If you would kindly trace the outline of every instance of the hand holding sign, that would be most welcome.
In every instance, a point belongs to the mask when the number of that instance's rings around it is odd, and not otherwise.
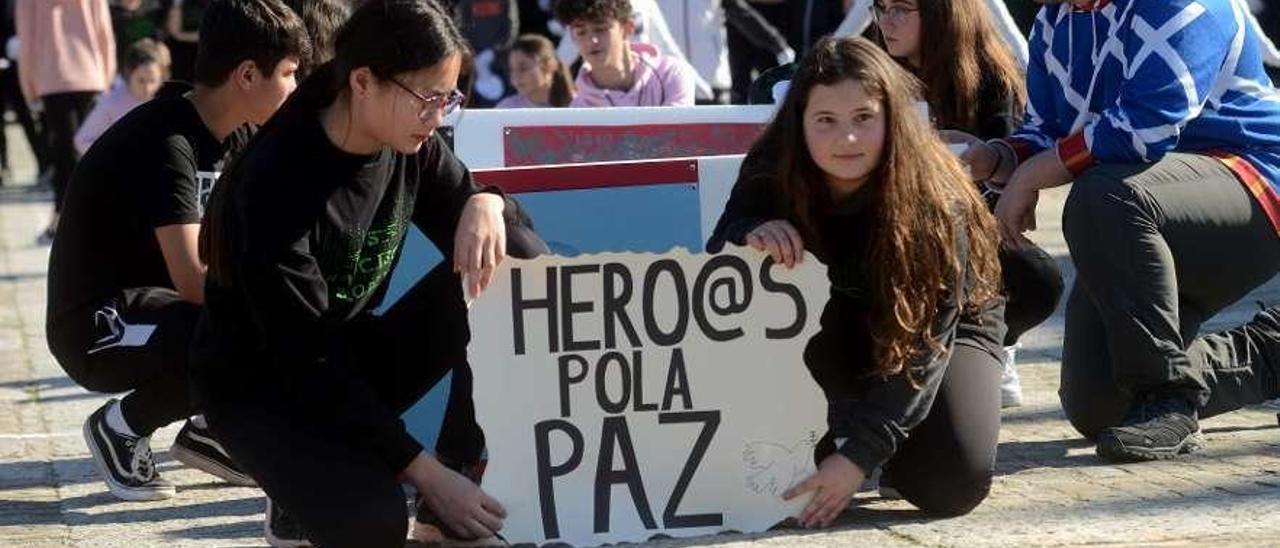
[[[479,193],[470,197],[465,205],[456,229],[454,245],[454,272],[461,273],[468,281],[466,295],[474,298],[490,284],[495,269],[502,263],[506,255],[506,237],[503,213],[505,203],[500,195],[488,193]]]
[[[848,507],[852,497],[865,478],[865,473],[857,465],[841,454],[835,453],[824,459],[817,472],[786,492],[782,497],[788,501],[811,491],[813,495],[805,509],[798,517],[801,525],[807,527],[827,527]]]
[[[803,240],[798,231],[791,223],[785,220],[772,220],[761,224],[749,233],[746,238],[746,243],[755,249],[768,254],[776,262],[784,265],[788,268],[793,268],[803,261],[805,251]]]
[[[491,537],[502,528],[506,512],[502,505],[485,493],[469,479],[446,467],[436,459],[420,452],[402,474],[423,496],[427,505],[452,532],[465,538],[482,538]]]

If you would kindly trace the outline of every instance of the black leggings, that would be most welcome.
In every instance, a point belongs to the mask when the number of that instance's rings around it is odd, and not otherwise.
[[[131,392],[122,399],[122,411],[126,421],[137,434],[150,435],[154,430],[194,414],[188,391],[188,362],[189,346],[199,313],[199,306],[182,300],[178,293],[171,288],[145,287],[124,290],[117,296],[59,317],[48,324],[47,335],[51,352],[70,377],[87,390],[108,393]]]
[[[202,400],[209,425],[231,455],[257,481],[271,499],[297,517],[311,542],[323,546],[404,546],[407,523],[405,497],[397,475],[372,449],[337,435],[325,426],[300,415],[269,390],[246,379],[244,392],[233,397],[208,395]],[[478,464],[484,448],[484,436],[475,420],[470,369],[465,357],[470,335],[458,277],[447,263],[437,267],[382,316],[365,315],[347,324],[346,332],[353,356],[359,357],[358,372],[391,411],[404,413],[447,373],[453,372],[450,394],[436,450],[438,458],[462,464]],[[548,250],[533,232],[508,225],[508,254],[518,257],[533,257]]]
[[[67,92],[42,96],[45,112],[44,119],[54,170],[52,184],[54,192],[55,211],[61,211],[61,203],[79,156],[74,144],[74,136],[93,106],[97,92]]]
[[[50,162],[46,135],[40,129],[35,114],[29,108],[21,90],[18,77],[18,68],[15,63],[9,69],[0,71],[0,115],[6,110],[13,110],[37,161],[38,173],[43,173],[49,166]],[[5,132],[0,132],[0,167],[11,169],[8,141]]]
[[[906,500],[930,515],[943,517],[963,515],[977,507],[988,495],[993,475],[1000,425],[1000,401],[1001,363],[991,353],[960,342],[956,344],[936,397],[925,419],[914,429],[895,455],[886,462],[884,469],[891,472],[893,485]],[[829,433],[819,444],[815,455],[818,463],[836,450]]]

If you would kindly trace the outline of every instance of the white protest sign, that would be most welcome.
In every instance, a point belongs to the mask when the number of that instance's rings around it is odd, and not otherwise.
[[[474,398],[478,422],[485,431],[490,456],[482,487],[509,511],[502,534],[510,543],[559,541],[579,545],[645,540],[656,534],[693,537],[728,530],[759,532],[801,511],[808,496],[786,503],[780,494],[814,471],[813,447],[826,430],[826,399],[802,363],[803,348],[818,328],[818,319],[829,295],[824,266],[810,255],[802,266],[790,271],[752,249],[728,249],[721,255],[690,254],[681,248],[666,254],[606,254],[507,261],[470,311],[472,342],[469,357],[474,373]]]

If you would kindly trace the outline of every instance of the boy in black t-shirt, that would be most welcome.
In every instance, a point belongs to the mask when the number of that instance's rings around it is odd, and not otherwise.
[[[213,0],[204,15],[197,56],[195,88],[171,82],[152,101],[137,108],[112,126],[84,155],[69,184],[60,229],[50,257],[47,332],[50,350],[71,378],[88,389],[103,392],[130,392],[120,400],[112,399],[87,418],[83,434],[110,492],[125,500],[153,500],[173,497],[175,487],[156,473],[148,438],[155,429],[193,415],[187,384],[188,347],[204,296],[205,266],[199,261],[196,244],[205,201],[224,163],[228,136],[246,124],[264,124],[296,86],[294,72],[310,52],[307,34],[298,16],[278,0]],[[252,484],[194,418],[183,427],[173,448],[174,458],[235,483]]]

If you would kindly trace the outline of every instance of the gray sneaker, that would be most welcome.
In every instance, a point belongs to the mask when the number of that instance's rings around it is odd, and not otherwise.
[[[1168,459],[1200,450],[1206,444],[1199,428],[1196,409],[1190,402],[1178,397],[1147,397],[1136,400],[1122,423],[1118,426],[1105,429],[1098,435],[1096,452],[1100,457],[1113,462],[1135,462]]]

